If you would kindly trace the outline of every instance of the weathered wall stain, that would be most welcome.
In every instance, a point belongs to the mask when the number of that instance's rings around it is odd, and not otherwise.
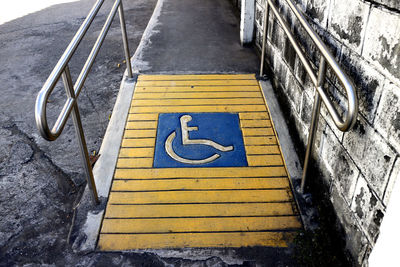
[[[396,113],[396,116],[394,120],[392,120],[392,125],[396,132],[397,132],[397,135],[400,139],[400,113]]]
[[[363,218],[364,216],[363,208],[362,207],[366,204],[364,198],[363,200],[364,194],[364,190],[362,187],[360,194],[357,195],[355,199],[356,205],[356,214],[357,214],[359,218]]]
[[[324,175],[322,181],[330,190],[325,193],[329,195],[339,221],[346,234],[346,246],[358,266],[366,262],[379,234],[379,228],[382,221],[393,185],[400,168],[400,20],[400,2],[393,0],[329,0],[325,1],[315,0],[296,0],[299,8],[303,9],[310,24],[325,42],[339,63],[354,82],[359,100],[359,114],[357,122],[352,132],[343,133],[336,129],[323,105],[317,140],[314,153],[321,171]],[[287,38],[274,17],[270,15],[269,34],[271,41],[267,41],[266,58],[270,65],[274,80],[277,86],[278,94],[283,96],[284,108],[297,131],[298,139],[305,145],[313,102],[313,90],[310,80]],[[318,67],[320,54],[310,39],[291,13],[288,20],[296,38],[301,44],[313,67]],[[330,94],[335,106],[342,110],[346,105],[346,92],[328,67],[328,81],[325,85],[325,90]],[[262,28],[260,21],[256,23],[256,43],[260,49]],[[264,1],[256,0],[259,20],[264,16]],[[290,13],[283,0],[277,0],[278,5],[284,10],[284,14]]]
[[[336,24],[336,23],[332,24],[333,29],[339,34],[341,38],[346,39],[351,43],[355,44],[355,45],[359,46],[361,42],[362,19],[360,16],[359,16],[351,16],[348,21],[346,29],[343,29],[343,25]]]
[[[390,71],[395,76],[400,79],[400,38],[397,39],[397,43],[392,47],[391,46],[388,42],[388,41],[384,36],[380,36],[379,40],[383,49],[381,50],[383,50],[379,55],[373,56],[372,57],[373,59],[378,61],[381,65]]]

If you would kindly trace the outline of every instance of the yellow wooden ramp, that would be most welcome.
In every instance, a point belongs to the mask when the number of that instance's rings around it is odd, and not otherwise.
[[[230,247],[263,246],[286,247],[296,231],[302,227],[290,187],[288,175],[277,138],[260,86],[254,75],[139,75],[126,126],[98,244],[100,250],[118,250],[199,247]]]

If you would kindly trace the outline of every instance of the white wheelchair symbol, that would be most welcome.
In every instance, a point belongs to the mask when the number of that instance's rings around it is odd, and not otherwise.
[[[192,117],[189,115],[183,115],[180,119],[181,128],[182,136],[182,145],[189,145],[198,144],[210,146],[220,151],[225,152],[232,151],[234,147],[232,146],[223,146],[211,140],[205,139],[189,139],[189,131],[198,131],[198,126],[192,127],[187,126],[187,123],[191,121]],[[197,160],[188,159],[178,156],[173,149],[172,144],[173,141],[176,136],[176,132],[174,130],[168,137],[165,143],[165,149],[168,155],[178,162],[189,164],[203,164],[211,162],[215,160],[221,156],[216,153],[208,158]]]

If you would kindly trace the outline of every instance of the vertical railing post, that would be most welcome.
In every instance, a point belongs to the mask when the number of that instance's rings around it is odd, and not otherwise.
[[[81,153],[84,163],[84,168],[86,173],[86,177],[89,188],[91,190],[95,204],[98,204],[99,202],[97,191],[90,161],[86,143],[80,117],[77,100],[75,94],[71,77],[68,65],[66,65],[62,74],[63,83],[67,94],[69,98],[75,99],[74,106],[72,111],[72,115],[74,126],[78,140],[79,145]]]
[[[315,137],[317,130],[319,118],[321,103],[321,98],[319,94],[317,89],[315,89],[314,97],[314,101],[311,122],[309,132],[308,141],[305,158],[301,183],[300,191],[304,194],[304,190],[307,172],[310,159],[312,150],[314,145]],[[325,78],[326,72],[326,62],[325,57],[321,56],[319,68],[318,78],[318,82],[317,87],[323,86]]]
[[[263,75],[264,69],[265,49],[267,37],[268,24],[269,8],[268,0],[265,0],[265,10],[264,15],[263,34],[262,51],[261,60],[260,73],[260,77]]]
[[[123,5],[122,0],[121,1],[118,8],[120,21],[121,27],[122,36],[124,49],[126,64],[128,74],[128,78],[132,78],[133,77],[131,63],[128,40],[127,36],[125,20],[124,16]]]

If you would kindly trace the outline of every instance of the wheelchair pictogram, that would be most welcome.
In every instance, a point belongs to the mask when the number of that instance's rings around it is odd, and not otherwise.
[[[190,167],[224,167],[247,166],[247,161],[238,114],[232,113],[164,113],[159,114],[158,121],[153,167],[157,168]]]
[[[185,145],[194,145],[194,144],[210,146],[222,152],[227,152],[233,150],[234,148],[232,145],[228,146],[224,146],[214,141],[207,139],[189,139],[189,131],[197,131],[199,127],[195,126],[190,127],[186,124],[191,121],[192,121],[192,117],[189,115],[184,115],[180,117],[181,130],[182,138],[182,144]],[[192,164],[203,164],[211,162],[215,160],[221,155],[216,153],[209,157],[202,159],[196,160],[183,158],[176,154],[173,148],[172,143],[176,136],[176,132],[174,130],[168,137],[165,143],[165,149],[168,155],[175,160],[183,163]]]

